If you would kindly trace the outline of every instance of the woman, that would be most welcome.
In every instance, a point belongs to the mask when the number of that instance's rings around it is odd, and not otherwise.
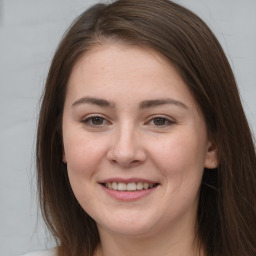
[[[45,88],[38,125],[37,152],[38,183],[41,208],[45,221],[59,246],[45,255],[95,255],[192,255],[213,256],[240,255],[251,256],[256,255],[256,163],[255,150],[250,130],[241,103],[232,71],[221,47],[213,34],[201,19],[187,9],[167,0],[120,0],[108,5],[100,4],[94,6],[82,14],[69,29],[59,46],[52,62]]]

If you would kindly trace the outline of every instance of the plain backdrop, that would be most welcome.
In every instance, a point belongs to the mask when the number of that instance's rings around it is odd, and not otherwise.
[[[88,7],[99,1],[79,0],[0,0],[0,256],[11,256],[20,255],[27,252],[53,246],[54,242],[46,232],[41,218],[37,211],[36,189],[34,159],[36,125],[39,108],[39,100],[45,81],[50,62],[57,45],[62,35],[73,19]],[[207,23],[217,36],[227,55],[236,77],[246,113],[252,129],[256,132],[256,78],[256,0],[175,0],[195,12]]]

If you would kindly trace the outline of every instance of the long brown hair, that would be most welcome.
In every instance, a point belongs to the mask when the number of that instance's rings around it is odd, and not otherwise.
[[[218,149],[219,167],[213,170],[205,169],[200,194],[197,223],[197,236],[207,256],[225,256],[229,255],[250,256],[256,255],[256,160],[255,149],[251,133],[242,107],[233,73],[222,49],[216,38],[206,24],[192,12],[168,0],[119,0],[107,5],[103,4],[96,4],[77,18],[64,36],[55,54],[49,71],[42,102],[38,126],[37,145],[37,161],[39,196],[42,211],[45,221],[59,245],[59,256],[80,256],[85,255],[92,256],[96,248],[101,243],[95,222],[81,207],[74,196],[68,180],[66,166],[62,161],[62,154],[63,150],[61,129],[63,108],[67,84],[72,68],[79,58],[93,46],[106,43],[111,41],[138,45],[150,48],[165,56],[176,68],[196,100],[204,115],[208,130]]]

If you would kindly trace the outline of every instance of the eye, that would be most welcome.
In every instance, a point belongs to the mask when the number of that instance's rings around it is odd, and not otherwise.
[[[100,116],[91,116],[89,117],[88,117],[83,120],[82,119],[82,123],[83,123],[89,126],[96,127],[100,127],[108,123],[108,121],[104,118]]]
[[[154,119],[153,120],[154,125],[159,126],[167,125],[165,124],[169,121],[164,118],[156,118]]]
[[[175,123],[175,122],[165,117],[158,116],[153,118],[148,122],[151,125],[158,127],[159,127],[163,128],[171,125]]]

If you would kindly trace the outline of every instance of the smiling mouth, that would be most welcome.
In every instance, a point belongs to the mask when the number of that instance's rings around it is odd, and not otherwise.
[[[124,191],[130,191],[128,192],[135,191],[148,190],[153,188],[159,185],[158,183],[154,183],[140,182],[132,182],[128,183],[120,182],[109,182],[105,183],[102,183],[102,185],[109,189],[113,190]]]

